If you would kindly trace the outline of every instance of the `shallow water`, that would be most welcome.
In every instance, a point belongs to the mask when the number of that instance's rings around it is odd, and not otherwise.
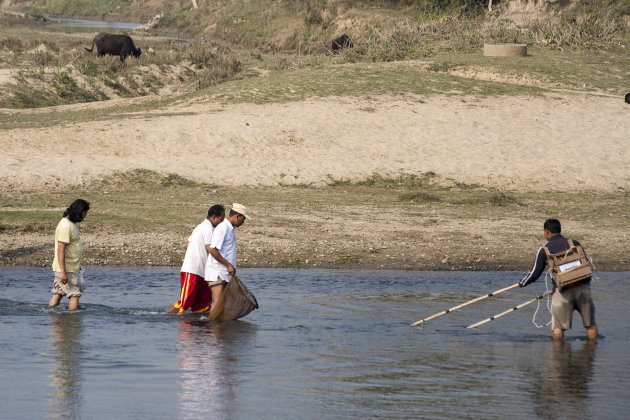
[[[101,30],[108,30],[110,33],[113,30],[122,30],[122,31],[135,29],[143,25],[142,23],[118,22],[113,22],[93,20],[59,18],[58,18],[48,18],[47,27],[66,32],[91,32]]]
[[[86,268],[87,287],[78,312],[46,308],[52,281],[50,268],[0,268],[0,394],[4,418],[250,418],[285,419],[305,418],[626,418],[630,405],[627,397],[630,384],[626,370],[630,360],[627,273],[603,273],[592,287],[602,339],[594,346],[587,342],[578,314],[564,344],[553,344],[548,328],[538,329],[531,323],[536,303],[473,330],[464,327],[537,296],[546,288],[542,280],[524,289],[514,289],[413,328],[410,323],[478,296],[513,284],[522,273],[289,270],[241,270],[239,275],[256,296],[261,307],[242,320],[209,324],[196,315],[169,315],[162,312],[179,296],[179,278],[177,268]],[[541,324],[551,319],[542,300],[536,321]]]

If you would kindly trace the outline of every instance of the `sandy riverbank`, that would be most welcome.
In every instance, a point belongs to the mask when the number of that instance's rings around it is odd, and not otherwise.
[[[628,259],[628,215],[622,215],[630,178],[630,166],[626,138],[630,128],[629,107],[617,98],[593,95],[568,94],[562,97],[504,97],[477,99],[472,97],[380,98],[369,100],[334,98],[268,105],[197,103],[172,106],[170,116],[145,114],[119,121],[99,121],[50,127],[2,130],[0,172],[5,197],[28,203],[33,195],[72,198],[75,184],[93,203],[95,211],[119,217],[111,199],[126,207],[124,199],[86,185],[115,171],[147,169],[219,186],[196,196],[176,199],[171,214],[186,221],[161,230],[148,220],[130,232],[103,222],[84,225],[87,264],[178,265],[183,253],[181,245],[208,203],[243,201],[256,213],[256,221],[240,230],[239,250],[244,267],[347,267],[425,269],[526,269],[536,248],[541,244],[540,226],[547,215],[566,219],[566,229],[586,243],[605,269],[624,270]],[[401,206],[398,195],[385,196],[388,190],[335,192],[317,189],[287,189],[286,184],[324,185],[332,180],[363,180],[372,175],[424,174],[433,171],[441,181],[515,192],[517,204],[499,208],[477,202],[468,207],[443,200],[435,203]],[[48,265],[52,256],[52,227],[33,230],[27,227],[2,232],[1,264]],[[570,191],[582,204],[558,201],[548,191]],[[612,195],[610,211],[582,194]],[[19,113],[58,112],[68,108],[10,112]],[[112,105],[107,103],[79,105],[99,109]],[[173,196],[175,190],[157,190],[155,194]],[[614,250],[607,248],[611,237],[620,244]],[[5,205],[5,209],[21,211],[29,208]]]
[[[0,178],[4,184],[20,188],[33,188],[45,184],[79,184],[115,171],[143,168],[165,173],[175,173],[193,180],[221,185],[319,184],[330,179],[362,179],[374,173],[387,174],[434,172],[457,181],[518,190],[587,190],[616,191],[630,185],[630,159],[628,155],[627,134],[630,130],[630,107],[618,98],[575,94],[557,98],[504,97],[486,99],[438,97],[408,99],[380,98],[368,101],[346,98],[332,98],[285,104],[252,105],[246,104],[220,106],[213,103],[179,106],[172,110],[192,114],[176,116],[140,115],[120,121],[98,121],[45,128],[3,130]]]

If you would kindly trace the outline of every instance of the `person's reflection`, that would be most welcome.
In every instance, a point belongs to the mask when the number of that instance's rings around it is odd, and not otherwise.
[[[243,344],[242,338],[251,329],[248,324],[236,321],[232,322],[216,323],[189,321],[181,321],[179,338],[177,349],[180,361],[181,374],[179,399],[180,415],[189,418],[230,418],[231,410],[235,402],[234,390],[235,380],[235,368],[237,360],[238,346]]]
[[[588,413],[588,388],[593,372],[593,362],[595,355],[596,343],[590,340],[585,342],[577,342],[555,341],[551,343],[551,354],[549,372],[546,376],[544,386],[539,397],[541,405],[539,414],[552,418],[559,417],[574,417],[578,418],[584,416]]]
[[[50,368],[50,374],[52,389],[49,395],[51,418],[79,418],[81,401],[81,382],[80,355],[82,351],[81,337],[83,329],[81,313],[51,313],[51,339],[50,354],[53,362]]]

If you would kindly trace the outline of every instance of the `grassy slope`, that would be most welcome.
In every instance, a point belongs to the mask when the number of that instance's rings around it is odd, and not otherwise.
[[[27,11],[77,16],[93,7],[120,19],[135,20],[159,10],[163,13],[156,30],[196,37],[202,36],[213,41],[183,43],[138,33],[133,35],[145,52],[140,60],[129,60],[125,68],[113,57],[98,59],[83,50],[93,35],[53,33],[37,25],[6,24],[0,28],[0,68],[16,70],[18,83],[0,86],[3,92],[0,108],[30,108],[124,97],[153,96],[166,88],[176,95],[188,95],[192,92],[219,96],[226,101],[288,101],[317,96],[376,93],[449,94],[536,94],[553,89],[587,90],[621,95],[628,86],[628,29],[630,2],[616,2],[614,7],[592,6],[588,9],[571,8],[558,10],[544,19],[518,24],[505,12],[488,15],[460,16],[454,11],[435,13],[419,7],[386,7],[383,2],[357,1],[283,1],[279,0],[203,2],[198,10],[193,10],[189,2],[167,2],[156,0],[141,3],[127,1],[81,2],[86,9],[68,10],[74,2],[62,0],[51,2],[32,0],[13,5]],[[482,57],[479,52],[486,41],[527,42],[531,56],[524,60]],[[333,58],[328,52],[330,39],[342,32],[351,33],[356,47]],[[410,59],[422,60],[413,67],[403,62]],[[259,78],[260,70],[270,70],[269,77]],[[490,78],[476,77],[480,72],[492,73]],[[228,85],[214,86],[231,79]],[[19,123],[18,118],[6,127]]]
[[[260,103],[297,101],[317,97],[337,96],[374,97],[381,95],[395,96],[444,94],[457,96],[514,95],[534,95],[547,94],[553,96],[555,92],[581,91],[622,96],[630,84],[630,73],[624,70],[630,67],[630,56],[610,53],[604,57],[593,53],[552,52],[544,50],[533,50],[528,58],[501,58],[489,59],[478,54],[452,54],[436,56],[421,61],[382,63],[347,63],[342,56],[332,60],[326,57],[304,58],[292,56],[285,57],[296,69],[273,70],[275,57],[250,58],[243,62],[243,70],[228,81],[199,90],[183,90],[178,94],[163,96],[151,96],[125,104],[105,102],[97,107],[61,109],[53,113],[0,113],[0,129],[48,126],[61,123],[126,118],[134,118],[138,112],[152,112],[156,115],[164,115],[168,106],[176,102],[197,98],[225,103],[246,102]],[[492,80],[478,80],[476,73],[490,75]],[[272,68],[263,75],[259,72],[261,68]]]

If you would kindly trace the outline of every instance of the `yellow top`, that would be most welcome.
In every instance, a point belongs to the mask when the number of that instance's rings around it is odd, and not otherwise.
[[[74,273],[79,272],[81,259],[83,253],[78,226],[67,218],[62,218],[57,227],[55,233],[55,252],[52,267],[54,272],[62,272],[58,259],[58,252],[59,242],[65,243],[65,266],[66,272],[70,272]]]

